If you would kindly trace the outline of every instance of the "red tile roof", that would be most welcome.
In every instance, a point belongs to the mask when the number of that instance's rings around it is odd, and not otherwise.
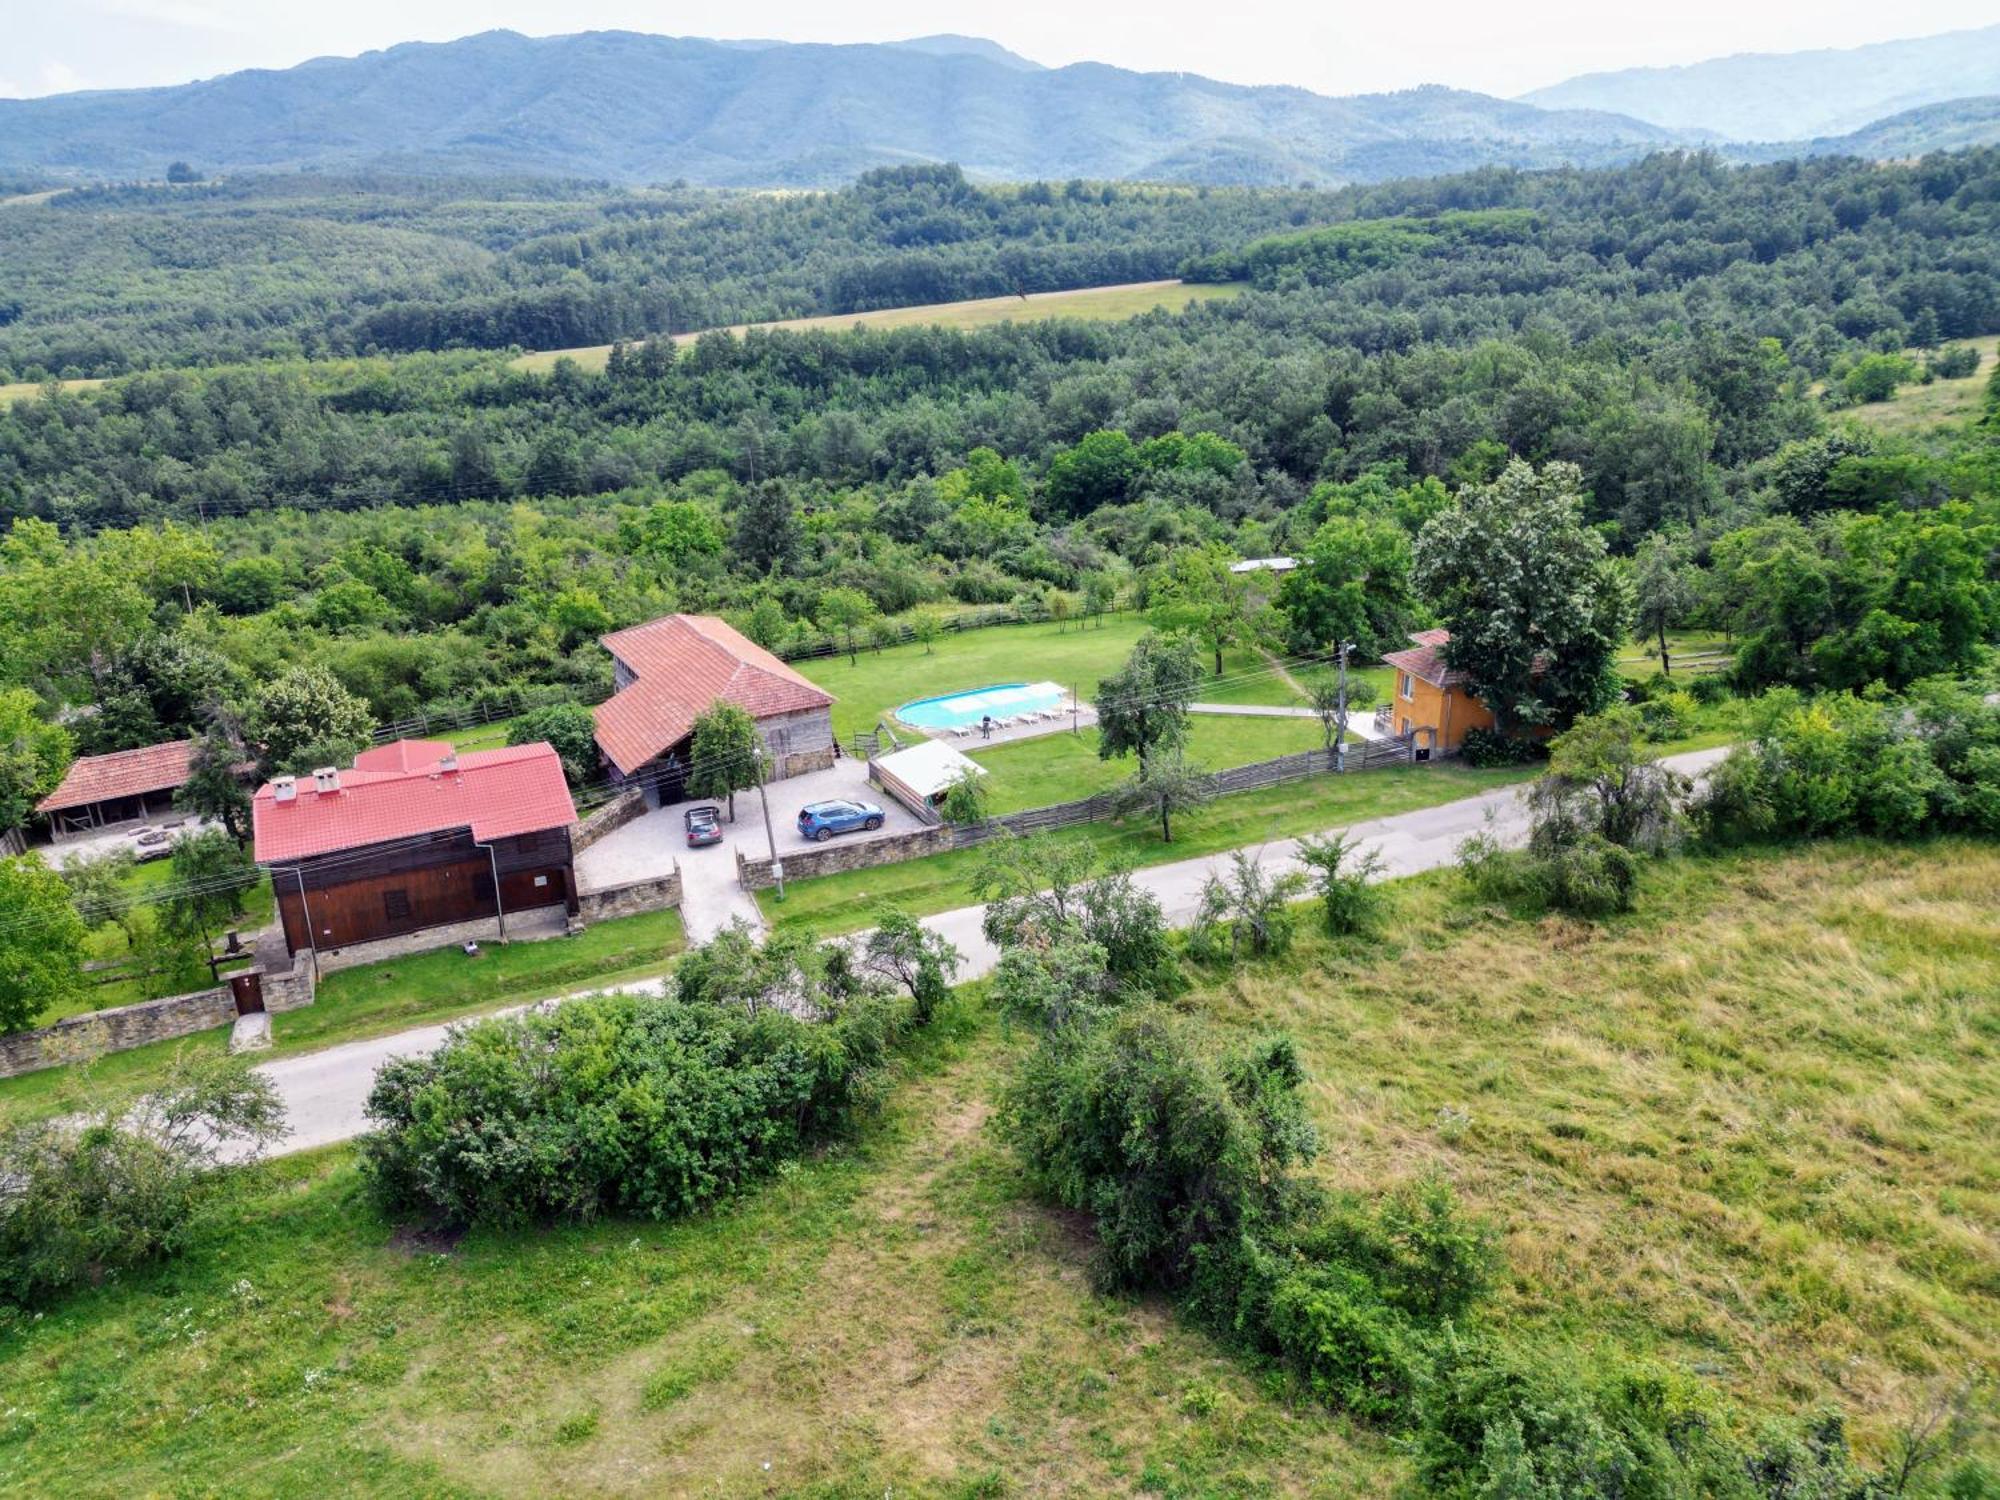
[[[1412,648],[1383,654],[1384,663],[1441,688],[1460,686],[1468,680],[1466,672],[1447,668],[1441,648],[1450,640],[1450,631],[1439,629],[1411,633],[1410,639],[1417,644]]]
[[[361,753],[354,760],[355,769],[365,771],[409,771],[429,768],[452,753],[452,746],[444,742],[421,740],[400,740],[389,744],[375,747]]]
[[[364,753],[360,759],[374,765],[341,771],[338,791],[318,793],[310,777],[297,778],[295,799],[279,804],[272,783],[260,787],[252,801],[255,859],[264,864],[308,858],[422,835],[468,829],[479,842],[568,826],[578,821],[557,753],[545,743],[459,755],[456,770],[442,770],[431,750],[443,748],[432,742],[404,742]]]
[[[756,720],[829,706],[836,700],[788,665],[714,616],[672,615],[604,637],[601,643],[638,678],[595,709],[597,743],[614,765],[629,775],[690,733],[696,717],[719,699],[738,705]]]
[[[187,781],[196,741],[186,740],[79,759],[72,764],[58,787],[37,805],[37,811],[49,813],[143,793],[176,789]]]
[[[1469,681],[1469,674],[1461,669],[1447,668],[1442,649],[1451,639],[1450,632],[1443,628],[1410,633],[1410,639],[1416,644],[1413,648],[1384,654],[1382,662],[1441,688],[1460,687]],[[1532,664],[1532,671],[1538,675],[1547,668],[1546,654],[1538,653]]]

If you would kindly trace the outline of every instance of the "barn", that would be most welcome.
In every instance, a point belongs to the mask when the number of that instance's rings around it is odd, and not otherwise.
[[[441,742],[402,741],[362,753],[351,769],[323,768],[308,778],[277,777],[257,790],[252,803],[255,858],[271,875],[288,952],[329,950],[490,918],[501,933],[510,914],[561,905],[573,916],[577,909],[570,829],[578,820],[558,755],[546,742],[460,755]]]
[[[769,755],[774,780],[828,768],[835,760],[830,695],[787,664],[716,617],[678,613],[601,638],[614,664],[614,694],[595,710],[596,739],[614,782],[641,787],[655,806],[683,799],[694,719],[719,701],[743,708],[755,722]]]

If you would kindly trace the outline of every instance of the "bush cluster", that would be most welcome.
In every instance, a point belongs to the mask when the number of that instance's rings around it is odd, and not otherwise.
[[[513,1225],[546,1220],[588,1220],[608,1212],[662,1219],[712,1202],[839,1128],[869,1096],[869,1079],[885,1055],[896,1016],[892,1001],[863,994],[825,1022],[804,1021],[773,1006],[758,1010],[700,1001],[619,996],[573,1001],[551,1012],[484,1021],[459,1029],[431,1055],[394,1059],[379,1072],[367,1109],[378,1127],[361,1142],[362,1164],[379,1202],[392,1211],[421,1211],[448,1223]]]
[[[1547,750],[1543,742],[1524,736],[1511,736],[1494,729],[1475,727],[1466,732],[1460,743],[1460,754],[1466,763],[1477,768],[1491,768],[1533,764],[1545,757]]]
[[[164,1085],[114,1113],[94,1110],[83,1119],[38,1121],[11,1128],[0,1140],[0,1298],[30,1306],[113,1272],[169,1257],[184,1248],[229,1177],[218,1169],[224,1146],[247,1146],[252,1156],[281,1133],[283,1113],[272,1085],[239,1058],[194,1052],[179,1054]]]
[[[1826,696],[1809,699],[1792,690],[1776,690],[1757,702],[1748,739],[1710,773],[1692,805],[1692,817],[1700,836],[1713,845],[1866,833],[1893,839],[1943,832],[2000,833],[2000,707],[1955,683],[1941,679],[1919,682],[1903,698]]]

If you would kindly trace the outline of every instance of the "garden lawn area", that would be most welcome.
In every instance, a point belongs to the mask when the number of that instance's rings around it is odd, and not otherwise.
[[[966,745],[966,753],[989,770],[985,779],[991,811],[995,815],[1084,798],[1131,778],[1137,763],[1131,756],[1107,761],[1098,758],[1098,730],[1092,725],[1074,733],[1062,732],[977,750]],[[1323,747],[1324,735],[1318,719],[1191,714],[1186,754],[1189,761],[1209,770],[1220,770]]]
[[[442,732],[436,737],[452,745],[455,751],[460,754],[506,747],[511,733],[518,720],[516,716],[466,728],[458,731]]]
[[[1540,766],[1480,770],[1449,762],[1313,777],[1219,798],[1203,808],[1175,817],[1173,842],[1161,842],[1156,819],[1142,817],[1074,826],[1047,835],[1059,841],[1091,844],[1106,858],[1136,867],[1170,862],[1329,829],[1456,800],[1533,778]],[[872,926],[884,904],[922,915],[977,904],[972,884],[985,858],[982,849],[971,848],[899,863],[789,882],[783,903],[769,889],[756,893],[761,911],[774,928],[830,934]]]
[[[35,1025],[47,1025],[71,1015],[141,1002],[172,991],[133,978],[92,986],[77,1003],[50,1008],[37,1018]],[[244,934],[245,942],[274,919],[274,902],[268,876],[260,870],[255,883],[243,895],[244,915],[229,924]],[[89,961],[119,960],[129,953],[129,940],[123,925],[109,921],[88,932],[85,951]],[[122,881],[123,889],[138,897],[157,893],[172,881],[172,862],[168,858],[133,866]],[[151,906],[141,920],[152,920],[158,909]]]
[[[1698,663],[1686,668],[1680,665],[1683,657],[1724,653],[1733,656],[1734,644],[1725,637],[1710,631],[1681,630],[1667,632],[1669,654],[1675,664],[1672,675],[1676,686],[1684,686],[1686,680],[1718,670],[1714,664]],[[1629,680],[1650,679],[1660,671],[1657,637],[1636,638],[1620,656],[1618,663],[1621,674]]]
[[[1041,1208],[990,1124],[995,1091],[1029,1043],[1002,1028],[974,986],[886,1073],[883,1106],[846,1140],[695,1218],[451,1234],[385,1222],[366,1196],[351,1147],[261,1165],[178,1259],[84,1291],[37,1316],[0,1316],[0,1491],[83,1496],[170,1493],[537,1496],[547,1494],[1390,1496],[1409,1471],[1386,1435],[1328,1413],[1294,1382],[1198,1332],[1168,1304],[1097,1291],[1086,1222]],[[1299,1041],[1326,1182],[1374,1196],[1435,1167],[1499,1230],[1507,1262],[1490,1319],[1517,1348],[1653,1354],[1700,1378],[1743,1423],[1837,1404],[1869,1450],[1931,1395],[1989,1359],[2000,1324],[2000,1182],[1999,849],[1946,842],[1897,850],[1862,844],[1648,865],[1637,912],[1598,928],[1479,909],[1442,873],[1391,885],[1383,939],[1332,945],[1309,935],[1289,958],[1202,975],[1178,1004],[1224,1041],[1283,1027]]]
[[[328,973],[320,983],[314,1006],[273,1015],[273,1055],[285,1055],[454,1019],[589,986],[627,981],[663,972],[685,944],[680,913],[669,909],[591,924],[580,936],[484,947],[481,959],[468,959],[457,947]],[[180,1046],[224,1047],[229,1029],[221,1028],[104,1056],[89,1064],[92,1085],[113,1096],[130,1097],[154,1085]],[[77,1070],[60,1066],[0,1081],[0,1123],[60,1112],[73,1106],[67,1095]]]
[[[1147,626],[1144,616],[1122,612],[1086,622],[1011,624],[943,634],[928,652],[916,642],[875,651],[864,646],[854,664],[844,655],[798,661],[794,667],[837,699],[831,713],[835,733],[842,741],[869,730],[909,700],[1005,683],[1053,681],[1073,689],[1087,701],[1095,694],[1098,681],[1121,667]],[[907,740],[915,732],[898,728],[898,734]]]

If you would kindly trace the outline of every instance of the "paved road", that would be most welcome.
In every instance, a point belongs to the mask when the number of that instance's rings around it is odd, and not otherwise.
[[[390,1058],[427,1052],[442,1043],[448,1027],[435,1025],[268,1062],[259,1069],[274,1080],[287,1111],[289,1133],[279,1152],[298,1151],[351,1138],[368,1128],[363,1108],[376,1070]],[[1383,879],[1404,876],[1450,864],[1460,841],[1489,824],[1502,841],[1518,843],[1525,835],[1528,819],[1518,786],[1408,813],[1348,826],[1346,831],[1383,855]],[[1135,871],[1134,881],[1157,896],[1170,923],[1183,926],[1194,914],[1207,876],[1227,868],[1229,856],[1221,853]],[[969,980],[990,973],[999,955],[981,931],[984,907],[968,907],[925,918],[923,925],[949,938],[966,958],[958,979]],[[1266,866],[1274,871],[1297,868],[1295,838],[1257,846]],[[1665,763],[1687,774],[1699,773],[1725,756],[1726,747],[1669,757]],[[662,980],[615,987],[620,993],[660,993]],[[584,990],[565,999],[608,991]]]

